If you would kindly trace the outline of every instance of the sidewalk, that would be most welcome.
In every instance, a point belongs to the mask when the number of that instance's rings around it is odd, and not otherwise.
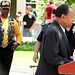
[[[10,72],[10,74],[8,75],[33,75],[31,74],[21,73],[19,72]]]
[[[36,70],[36,68],[32,68],[24,67],[11,67],[10,72],[10,74],[8,75],[34,75],[34,74]]]

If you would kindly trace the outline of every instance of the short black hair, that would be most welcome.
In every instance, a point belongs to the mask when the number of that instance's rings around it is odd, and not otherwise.
[[[67,15],[68,14],[69,8],[71,6],[69,6],[65,4],[62,4],[58,6],[55,12],[55,16],[57,17],[61,17],[62,14]]]
[[[48,3],[53,4],[54,4],[54,1],[51,1]]]

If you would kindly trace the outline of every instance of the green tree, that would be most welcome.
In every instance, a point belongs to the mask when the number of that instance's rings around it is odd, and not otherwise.
[[[69,5],[73,5],[71,4],[75,3],[75,0],[66,0],[65,3]]]
[[[75,0],[66,0],[65,3],[69,5],[73,8],[74,8],[74,12],[75,10]],[[74,18],[75,20],[75,15]]]
[[[37,18],[37,21],[43,20],[43,17],[42,17],[47,4],[49,4],[48,0],[34,0],[36,2],[36,9],[34,9],[37,12],[37,16],[38,18]],[[33,1],[33,0],[32,0]]]

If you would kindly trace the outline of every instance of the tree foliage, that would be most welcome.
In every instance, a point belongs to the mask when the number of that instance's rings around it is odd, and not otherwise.
[[[71,4],[75,3],[75,0],[66,0],[65,3],[69,5],[73,5]]]
[[[48,5],[49,4],[48,0],[37,0],[36,3],[37,4],[36,9],[38,16],[38,20],[43,20],[43,14],[45,10],[47,4]]]

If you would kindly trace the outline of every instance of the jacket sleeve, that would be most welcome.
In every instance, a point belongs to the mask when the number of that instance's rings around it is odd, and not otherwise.
[[[20,44],[21,44],[22,39],[22,35],[19,28],[18,24],[16,20],[14,20],[14,34],[16,38],[16,42]]]

